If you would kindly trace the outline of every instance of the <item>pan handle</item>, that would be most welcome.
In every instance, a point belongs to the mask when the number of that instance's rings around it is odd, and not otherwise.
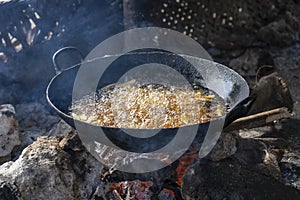
[[[83,54],[81,52],[78,48],[71,46],[68,46],[64,47],[58,50],[54,53],[52,57],[52,61],[56,74],[59,74],[62,70],[62,69],[59,65],[57,61],[58,56],[62,53],[66,51],[72,51],[76,52],[79,56],[80,58],[80,62],[83,62],[84,58]]]
[[[257,96],[256,94],[252,94],[246,98],[239,103],[227,114],[225,119],[224,128],[225,128],[231,124],[234,121],[239,118],[247,116],[252,107],[252,106],[256,100]]]

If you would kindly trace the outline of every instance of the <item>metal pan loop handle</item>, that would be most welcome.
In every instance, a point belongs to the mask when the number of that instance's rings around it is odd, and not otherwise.
[[[80,58],[80,62],[82,63],[84,59],[84,57],[80,50],[77,48],[73,46],[67,46],[65,47],[64,47],[58,50],[54,53],[52,57],[52,61],[56,74],[59,74],[62,70],[62,69],[59,65],[57,61],[58,56],[62,54],[64,52],[68,51],[72,51],[76,52],[79,56]]]

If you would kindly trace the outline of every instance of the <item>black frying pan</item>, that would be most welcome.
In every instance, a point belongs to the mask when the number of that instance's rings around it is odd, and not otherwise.
[[[181,127],[186,133],[186,137],[190,137],[189,132],[193,129],[197,129],[197,135],[194,143],[201,143],[211,122],[220,121],[225,121],[224,128],[235,119],[247,113],[246,111],[236,112],[238,103],[248,101],[249,89],[245,80],[238,74],[234,71],[223,65],[213,62],[194,57],[186,56],[187,60],[183,54],[179,56],[168,52],[157,51],[152,49],[149,49],[142,52],[132,52],[117,58],[106,70],[98,84],[98,89],[110,84],[116,83],[122,75],[134,67],[147,63],[157,63],[169,66],[183,75],[189,83],[201,85],[215,92],[224,99],[229,106],[234,112],[230,112],[226,115],[207,123],[199,124],[185,127]],[[116,146],[127,151],[136,152],[152,152],[161,148],[167,144],[173,139],[179,128],[170,128],[158,130],[158,134],[150,137],[141,138],[132,136],[126,133],[128,131],[139,132],[145,134],[150,131],[146,129],[131,129],[126,130],[112,127],[102,127],[82,122],[75,120],[69,115],[70,111],[69,109],[72,101],[72,95],[74,83],[80,66],[79,64],[61,71],[56,62],[57,55],[66,50],[77,50],[73,47],[66,47],[56,52],[53,57],[53,61],[57,74],[53,77],[48,86],[46,91],[47,99],[49,103],[62,119],[74,128],[79,124],[86,131],[86,135],[81,135],[81,139],[87,141],[93,139],[101,143],[107,144],[110,146]],[[97,137],[97,134],[100,129],[103,131],[110,142],[105,139]],[[196,64],[201,70],[201,74],[194,69]],[[212,66],[218,69],[218,74],[211,70]],[[217,86],[222,82],[222,87]],[[97,59],[106,59],[104,57]]]

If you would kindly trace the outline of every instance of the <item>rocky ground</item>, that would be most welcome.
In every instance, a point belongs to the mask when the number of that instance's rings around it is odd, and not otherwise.
[[[286,81],[291,92],[294,102],[294,116],[290,119],[286,120],[282,122],[282,129],[278,131],[269,131],[262,137],[267,137],[272,136],[279,137],[285,139],[289,142],[289,146],[286,151],[280,164],[286,184],[299,188],[299,170],[300,162],[299,155],[300,151],[299,147],[300,141],[299,131],[300,123],[300,104],[299,106],[300,98],[300,93],[299,86],[300,82],[299,78],[300,70],[299,64],[300,60],[300,44],[298,43],[284,49],[274,49],[270,50],[272,57],[274,61],[274,65],[279,73]]]
[[[205,29],[196,27],[191,35],[201,42],[206,41],[204,45],[214,59],[229,66],[241,74],[248,82],[251,87],[255,84],[255,72],[258,67],[265,64],[272,65],[289,87],[294,103],[294,116],[274,126],[257,128],[249,130],[239,130],[223,136],[214,150],[206,159],[196,160],[189,167],[178,185],[176,170],[179,163],[156,173],[139,176],[110,171],[92,157],[82,145],[76,133],[56,115],[46,102],[44,92],[48,82],[54,74],[51,62],[51,56],[57,48],[68,45],[75,45],[85,53],[92,49],[95,44],[119,30],[115,25],[121,23],[119,18],[112,15],[105,19],[112,23],[102,23],[100,28],[98,22],[105,16],[105,12],[97,14],[102,5],[92,2],[80,4],[80,1],[74,1],[73,7],[59,4],[56,12],[60,13],[62,8],[71,12],[70,16],[65,13],[60,17],[50,14],[48,20],[61,20],[59,25],[55,27],[54,34],[62,33],[48,41],[37,42],[18,53],[13,52],[7,63],[0,63],[0,200],[23,199],[125,199],[129,197],[140,199],[181,199],[180,195],[185,199],[300,199],[300,96],[299,77],[300,71],[299,6],[299,1],[266,1],[257,9],[251,0],[242,5],[226,0],[222,6],[218,2],[205,12],[205,7],[210,8],[204,0],[198,7],[198,18],[193,16],[194,21],[185,21],[175,29],[184,32],[186,23],[189,30],[199,23],[198,19],[208,17],[221,10],[223,18],[217,18],[217,22],[210,22],[211,18],[206,20]],[[235,28],[231,29],[229,25],[221,26],[224,17],[228,23],[230,11],[238,19]],[[149,23],[165,26],[169,23],[156,23],[163,20],[155,15],[156,24],[149,19]],[[167,10],[162,1],[153,7],[160,12],[162,8]],[[119,8],[117,1],[113,1],[114,9]],[[79,27],[78,22],[85,27],[85,32]],[[242,23],[249,18],[248,26]],[[41,5],[32,3],[32,7]],[[23,11],[24,7],[20,7],[19,12]],[[1,25],[1,30],[8,28]],[[65,27],[65,34],[60,30]],[[175,8],[168,4],[168,8]],[[185,10],[185,5],[180,7]]]

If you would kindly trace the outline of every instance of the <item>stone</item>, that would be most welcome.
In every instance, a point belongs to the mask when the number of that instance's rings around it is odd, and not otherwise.
[[[17,146],[21,144],[21,141],[18,128],[18,122],[15,115],[15,110],[13,106],[9,104],[4,104],[0,106],[0,164],[10,160],[12,152]]]
[[[255,169],[259,172],[266,175],[271,176],[272,176],[276,179],[281,180],[281,174],[279,166],[278,167],[279,154],[271,153],[271,151],[266,144],[259,140],[255,139],[245,139],[241,138],[237,140],[237,151],[233,156],[234,159],[238,160],[238,162],[242,165]]]
[[[159,194],[158,197],[159,200],[176,200],[176,197],[174,191],[164,188]]]
[[[212,199],[217,200],[230,199],[300,199],[300,191],[290,187],[285,186],[283,183],[270,176],[267,176],[261,173],[257,168],[253,169],[240,164],[237,160],[230,158],[217,162],[205,162],[201,160],[197,161],[194,165],[190,166],[189,170],[183,178],[182,188],[181,190],[183,199]]]
[[[297,43],[287,48],[281,49],[278,53],[277,51],[277,55],[274,59],[275,65],[278,72],[283,78],[288,86],[292,95],[294,102],[294,106],[295,118],[300,118],[300,89],[299,85],[300,71],[300,43]],[[296,124],[294,125],[300,127],[298,126],[300,125]]]
[[[234,156],[234,158],[238,160],[241,164],[249,166],[251,166],[255,165],[259,163],[262,163],[267,153],[267,146],[262,142],[257,140],[251,139],[246,138],[246,139],[241,138],[237,140],[237,147],[238,149]]]
[[[46,135],[49,136],[65,136],[72,132],[73,131],[75,130],[65,122],[62,120],[61,120],[56,124],[54,125]]]
[[[277,137],[279,138],[270,138],[264,137],[266,138],[256,138],[256,140],[262,141],[264,143],[269,147],[272,147],[278,149],[285,149],[289,147],[289,143],[285,139],[281,138]]]
[[[88,153],[82,145],[77,134],[72,133],[64,138],[57,136],[53,136],[49,137],[45,136],[39,137],[37,141],[25,148],[19,158],[15,162],[10,161],[0,166],[0,183],[15,185],[17,189],[16,193],[20,194],[22,199],[47,199],[51,200],[68,199],[88,199],[94,193],[94,189],[101,183],[100,177],[104,166]]]
[[[24,148],[33,143],[40,136],[49,135],[50,130],[54,128],[52,127],[59,122],[59,118],[56,114],[52,113],[47,109],[45,105],[37,102],[32,102],[28,103],[16,104],[16,116],[19,121],[19,125],[20,135],[22,139],[21,145],[17,148],[15,153],[15,157],[19,156]],[[57,131],[56,133],[62,135],[63,132]],[[51,134],[54,135],[54,132]]]
[[[0,183],[0,199],[3,200],[20,200],[22,199],[18,190],[17,186],[14,184],[9,183],[4,181],[5,182]]]
[[[42,135],[46,133],[48,131],[59,121],[59,117],[54,113],[48,110],[50,109],[41,103],[37,102],[28,102],[30,103],[26,103],[18,104],[16,106],[16,114],[19,120],[20,126],[20,130],[23,131],[39,131]]]
[[[267,43],[270,45],[281,47],[289,46],[290,45],[297,41],[298,28],[299,24],[299,20],[292,16],[290,12],[287,12],[286,17],[286,19],[281,19],[277,21],[272,22],[266,26],[262,27],[258,30],[258,38]]]
[[[231,60],[229,63],[229,67],[233,68],[235,70],[240,74],[243,76],[255,76],[256,74],[256,69],[261,66],[264,65],[273,65],[274,63],[273,59],[270,53],[264,50],[257,48],[251,48],[253,49],[248,49],[240,56],[236,58]]]
[[[182,197],[185,199],[247,199],[251,198],[260,199],[264,197],[263,195],[267,194],[269,199],[281,197],[277,195],[286,195],[292,199],[296,199],[300,197],[300,192],[284,185],[281,176],[281,172],[278,164],[282,158],[282,149],[272,149],[273,147],[278,148],[286,147],[285,141],[278,139],[254,138],[242,138],[234,135],[234,142],[228,142],[217,144],[215,148],[209,156],[205,159],[199,159],[189,167],[186,173],[183,177],[181,187]],[[225,152],[226,146],[230,146],[228,144],[235,144],[235,153],[229,157],[225,156],[221,159],[211,159],[214,158],[218,158],[218,154]],[[229,133],[223,134],[223,141],[231,141],[227,135],[232,135]]]
[[[239,130],[238,135],[239,137],[244,138],[260,138],[267,133],[272,131],[272,127],[268,126],[264,126],[266,127],[260,127],[249,129],[245,129]]]
[[[106,192],[110,189],[105,185],[103,184],[99,184],[96,189],[91,198],[91,200],[102,200],[105,196]]]
[[[227,158],[233,155],[237,151],[236,144],[236,140],[233,135],[233,133],[222,133],[217,143],[207,157],[209,159],[213,161],[219,161],[223,159]]]

